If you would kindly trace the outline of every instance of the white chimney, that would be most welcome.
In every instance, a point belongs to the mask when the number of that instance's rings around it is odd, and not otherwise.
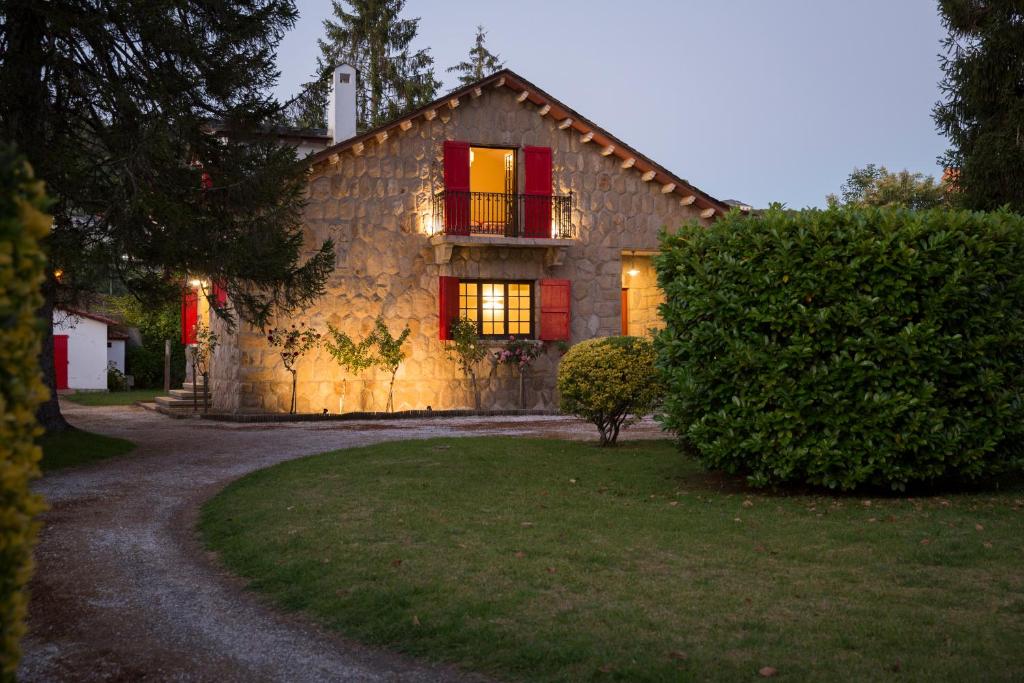
[[[356,133],[356,69],[348,64],[342,64],[334,69],[332,76],[332,83],[329,97],[327,118],[328,134],[332,139],[332,144],[354,137]]]

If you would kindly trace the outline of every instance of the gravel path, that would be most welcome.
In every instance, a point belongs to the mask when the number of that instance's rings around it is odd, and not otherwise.
[[[457,418],[357,423],[330,422],[322,423],[234,424],[172,419],[137,407],[84,407],[68,403],[61,405],[70,422],[82,429],[130,439],[139,445],[133,454],[96,464],[49,474],[34,486],[50,503],[36,552],[36,573],[32,583],[29,623],[19,679],[26,681],[115,681],[160,680],[189,681],[424,681],[479,680],[446,667],[427,665],[396,654],[365,647],[324,631],[300,617],[277,613],[220,568],[199,544],[194,527],[200,505],[229,482],[249,472],[304,455],[389,440],[487,434],[596,438],[593,427],[562,417]],[[656,426],[642,423],[627,438],[657,435]]]

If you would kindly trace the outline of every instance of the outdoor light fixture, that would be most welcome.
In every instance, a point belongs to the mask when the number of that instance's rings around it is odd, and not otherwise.
[[[635,251],[631,251],[630,256],[630,268],[627,270],[627,274],[631,277],[636,277],[640,272],[635,266]]]
[[[198,279],[194,279],[190,281],[190,285],[197,288],[201,286],[202,282]]]

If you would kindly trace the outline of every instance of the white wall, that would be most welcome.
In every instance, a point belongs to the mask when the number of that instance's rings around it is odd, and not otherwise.
[[[108,340],[107,355],[108,366],[112,362],[121,373],[125,374],[125,340],[118,339]]]
[[[53,334],[68,336],[68,389],[107,390],[107,324],[87,318],[74,316],[59,310],[55,310],[53,320]]]

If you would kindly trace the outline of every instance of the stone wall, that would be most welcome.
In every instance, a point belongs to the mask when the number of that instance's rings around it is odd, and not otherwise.
[[[645,183],[634,169],[622,169],[614,157],[602,157],[597,145],[581,143],[576,132],[557,129],[555,121],[539,116],[533,104],[519,104],[507,89],[488,89],[479,99],[464,98],[459,107],[430,121],[416,121],[410,130],[394,134],[381,144],[369,140],[360,156],[343,151],[337,164],[321,167],[311,175],[305,221],[306,240],[311,250],[330,237],[336,244],[336,266],[320,304],[284,325],[301,321],[324,332],[328,323],[357,337],[368,333],[377,314],[382,314],[395,335],[407,323],[412,332],[406,346],[408,357],[395,378],[395,409],[472,408],[472,393],[438,338],[438,275],[466,278],[523,279],[564,278],[572,281],[571,342],[621,332],[620,294],[623,250],[655,251],[659,229],[697,218],[697,209],[680,206],[678,194],[661,194],[659,184]],[[449,263],[437,264],[429,240],[432,193],[442,189],[443,141],[447,139],[495,145],[552,147],[554,194],[575,193],[573,220],[580,234],[560,266],[545,267],[544,250],[509,247],[456,247]],[[216,409],[287,411],[290,378],[260,332],[242,327],[218,353],[212,384]],[[333,412],[344,410],[384,409],[388,381],[383,372],[369,370],[360,381],[350,381],[322,348],[299,361],[298,410]],[[517,408],[518,380],[513,370],[484,362],[479,371],[484,407]],[[559,353],[553,346],[535,363],[526,389],[527,408],[555,407],[555,376]],[[534,320],[539,322],[539,292],[536,286]]]

